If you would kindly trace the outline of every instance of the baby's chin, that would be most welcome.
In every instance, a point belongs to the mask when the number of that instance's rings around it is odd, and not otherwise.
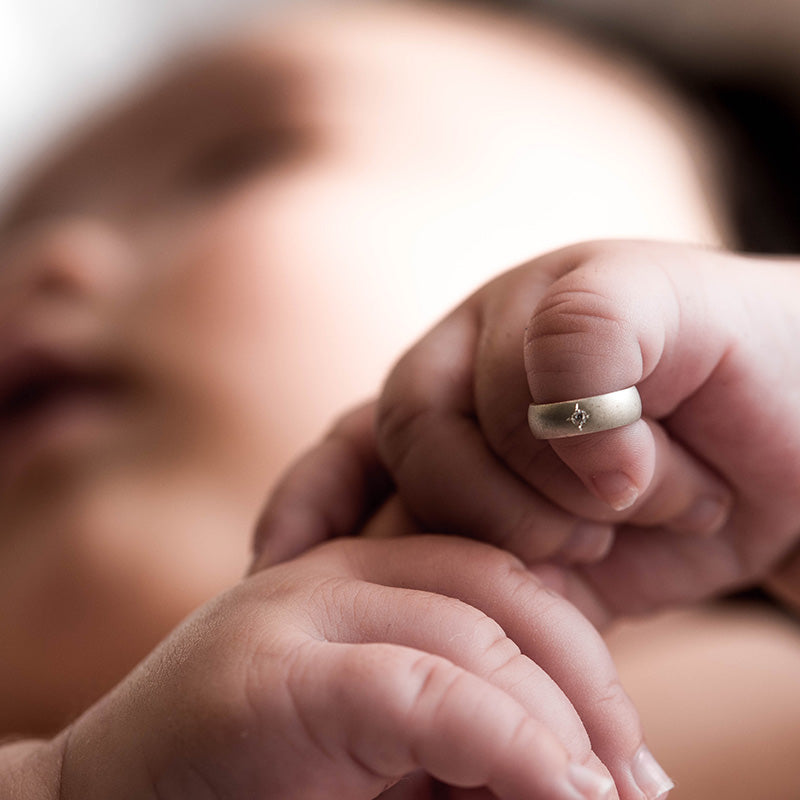
[[[236,531],[236,518],[208,520],[215,511],[190,506],[196,492],[182,498],[160,490],[146,479],[129,473],[79,478],[64,482],[63,491],[30,497],[28,506],[16,505],[13,536],[6,539],[0,555],[0,608],[15,611],[1,615],[0,632],[4,654],[0,669],[0,733],[53,734],[113,687],[191,611],[236,582],[245,570],[248,554],[249,530]]]

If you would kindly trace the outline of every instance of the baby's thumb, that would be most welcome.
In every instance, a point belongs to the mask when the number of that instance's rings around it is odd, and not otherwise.
[[[573,436],[551,439],[554,450],[593,494],[618,511],[629,508],[647,493],[646,506],[658,509],[659,523],[678,516],[716,488],[704,485],[714,481],[705,468],[668,436],[656,421],[671,412],[704,381],[715,356],[713,333],[708,331],[703,298],[705,294],[692,270],[668,268],[670,262],[707,257],[698,251],[664,245],[629,244],[595,246],[578,266],[553,283],[535,310],[526,333],[524,361],[534,405],[570,401],[569,414],[551,422]],[[643,407],[643,418],[612,429],[588,433],[600,420],[604,398],[578,405],[576,401],[621,390],[638,385]],[[620,420],[625,423],[624,408]]]
[[[392,486],[390,477],[379,461],[374,432],[375,401],[371,401],[345,414],[321,441],[300,457],[278,482],[258,520],[253,541],[253,556],[248,575],[293,557],[327,539],[356,534],[366,520],[389,496]]]

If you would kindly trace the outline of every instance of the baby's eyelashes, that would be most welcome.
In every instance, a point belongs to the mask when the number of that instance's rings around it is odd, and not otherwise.
[[[174,186],[179,190],[203,193],[211,193],[224,190],[263,171],[277,168],[306,154],[312,145],[312,135],[302,128],[287,125],[271,127],[263,130],[232,134],[209,143],[188,154],[175,173]]]

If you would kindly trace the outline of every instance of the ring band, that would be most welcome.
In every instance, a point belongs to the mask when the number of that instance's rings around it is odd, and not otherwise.
[[[530,404],[528,411],[528,423],[533,436],[538,439],[555,439],[588,434],[612,429],[628,425],[640,419],[642,410],[641,401],[637,388],[633,386],[624,389],[594,396],[547,404]]]

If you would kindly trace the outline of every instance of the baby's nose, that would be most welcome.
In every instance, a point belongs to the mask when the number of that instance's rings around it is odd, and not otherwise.
[[[101,303],[113,300],[124,291],[132,276],[131,255],[125,239],[108,224],[91,218],[72,217],[41,223],[31,230],[8,257],[10,262],[3,265],[0,288],[6,296],[21,300],[37,297]]]

